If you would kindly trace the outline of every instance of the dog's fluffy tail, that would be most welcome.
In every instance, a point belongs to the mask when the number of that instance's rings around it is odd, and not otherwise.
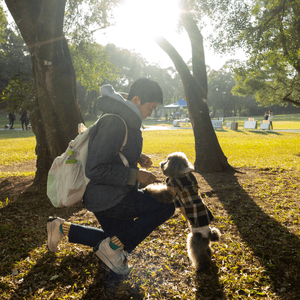
[[[221,234],[219,230],[217,228],[213,227],[211,230],[210,237],[211,241],[216,242],[220,240]]]

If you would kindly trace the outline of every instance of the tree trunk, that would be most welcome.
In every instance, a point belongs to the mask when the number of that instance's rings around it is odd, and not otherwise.
[[[181,78],[187,103],[193,129],[195,140],[195,149],[196,153],[195,170],[200,173],[204,173],[226,171],[234,170],[229,164],[220,146],[211,122],[209,115],[209,111],[206,100],[207,98],[207,76],[204,55],[203,40],[202,36],[190,14],[183,14],[183,20],[184,26],[189,35],[192,46],[192,60],[194,77],[190,72],[186,64],[176,50],[167,40],[162,37],[157,39],[157,43],[169,56],[172,60]]]
[[[45,187],[48,171],[55,157],[62,154],[66,149],[70,140],[74,138],[77,134],[77,124],[84,121],[78,103],[76,93],[76,79],[67,42],[63,35],[63,22],[65,6],[66,1],[62,0],[5,0],[8,8],[12,15],[30,51],[32,64],[32,69],[35,81],[36,95],[34,102],[34,107],[31,115],[32,127],[36,137],[37,171],[35,175],[34,184]]]

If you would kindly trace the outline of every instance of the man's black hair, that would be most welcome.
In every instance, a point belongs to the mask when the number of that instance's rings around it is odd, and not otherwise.
[[[163,104],[163,93],[158,83],[149,79],[143,77],[136,80],[131,86],[127,100],[131,101],[135,96],[139,96],[142,105],[148,102],[156,102],[160,104]]]

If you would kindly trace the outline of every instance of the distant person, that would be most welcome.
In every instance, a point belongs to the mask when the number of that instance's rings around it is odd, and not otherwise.
[[[267,111],[266,111],[264,116],[264,120],[268,120],[268,116],[269,118],[268,113]]]
[[[21,122],[22,130],[24,130],[24,126],[25,124],[25,129],[28,130],[29,118],[28,112],[25,110],[24,110],[21,115],[20,119],[19,119]]]
[[[270,109],[269,111],[268,118],[270,126],[270,129],[273,130],[273,123],[272,125],[273,117],[273,113]]]
[[[14,112],[9,112],[9,121],[10,129],[15,129],[13,127],[15,119],[16,119]]]
[[[30,122],[30,113],[31,112],[27,111],[26,125],[27,130],[28,128],[28,126]]]

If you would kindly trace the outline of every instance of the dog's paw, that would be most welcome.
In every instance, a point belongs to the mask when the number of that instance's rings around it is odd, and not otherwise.
[[[219,230],[220,229],[218,229],[214,227],[211,230],[210,236],[210,240],[214,242],[216,242],[220,240],[221,234]]]
[[[166,185],[157,183],[156,183],[149,185],[143,189],[145,191],[149,193],[159,202],[168,204],[173,202],[173,196],[168,190]]]

